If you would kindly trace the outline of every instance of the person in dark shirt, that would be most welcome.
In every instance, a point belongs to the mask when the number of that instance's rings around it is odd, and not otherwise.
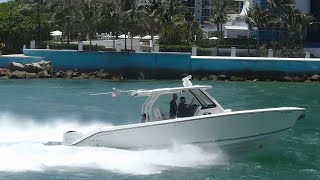
[[[176,118],[177,112],[177,106],[176,102],[177,98],[177,94],[173,94],[173,98],[170,103],[170,108],[169,112],[170,116],[171,119]]]
[[[192,100],[190,103],[191,104],[186,104],[186,99],[185,97],[181,97],[180,100],[180,102],[178,106],[177,113],[177,117],[189,117],[193,115],[192,113],[193,111],[191,110],[194,110],[193,105],[192,105],[194,101],[194,97]]]
[[[141,123],[143,123],[147,122],[146,114],[142,114],[141,117],[142,115]]]

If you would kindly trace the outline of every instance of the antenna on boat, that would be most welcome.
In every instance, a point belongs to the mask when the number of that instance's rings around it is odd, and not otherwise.
[[[192,77],[192,75],[190,75],[182,79],[183,83],[184,88],[185,87],[188,87],[193,86],[192,82],[190,80]]]

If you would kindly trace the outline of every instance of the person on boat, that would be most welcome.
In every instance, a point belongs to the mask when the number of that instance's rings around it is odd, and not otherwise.
[[[147,121],[146,114],[142,114],[141,117],[142,115],[141,123],[145,123]]]
[[[189,104],[186,104],[186,99],[185,97],[181,97],[180,100],[180,102],[178,106],[177,113],[177,117],[188,117],[193,116],[193,113],[195,109],[193,104],[194,100],[194,97],[192,100]]]
[[[177,114],[177,105],[176,101],[178,96],[176,95],[178,94],[173,94],[172,98],[173,96],[173,98],[170,103],[170,111],[169,109],[170,118],[176,118]]]

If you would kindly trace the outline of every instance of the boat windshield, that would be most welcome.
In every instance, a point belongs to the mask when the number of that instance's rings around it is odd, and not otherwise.
[[[206,95],[201,91],[203,90],[197,89],[193,89],[195,90],[190,90],[190,91],[197,100],[198,100],[202,107],[202,109],[212,108],[216,107],[215,103]]]

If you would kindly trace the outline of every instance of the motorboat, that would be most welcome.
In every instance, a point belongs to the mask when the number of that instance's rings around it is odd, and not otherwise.
[[[69,131],[64,134],[62,145],[75,146],[84,146],[105,147],[125,149],[143,149],[158,148],[171,145],[172,143],[187,144],[193,144],[201,146],[214,145],[227,148],[250,149],[258,149],[275,140],[281,135],[295,125],[296,121],[303,118],[305,113],[305,109],[296,107],[287,107],[273,108],[249,110],[233,111],[229,109],[224,109],[207,91],[212,86],[204,85],[193,85],[190,80],[192,77],[183,78],[183,87],[165,88],[146,90],[138,90],[130,91],[131,95],[137,97],[144,97],[147,99],[142,106],[143,121],[137,120],[134,124],[109,127],[95,130],[86,134],[74,131]],[[177,96],[177,100],[184,99],[193,100],[192,104],[180,102],[177,108],[177,115],[168,114],[170,101],[173,96]],[[189,114],[181,116],[181,112],[180,103],[181,107],[188,108]]]

